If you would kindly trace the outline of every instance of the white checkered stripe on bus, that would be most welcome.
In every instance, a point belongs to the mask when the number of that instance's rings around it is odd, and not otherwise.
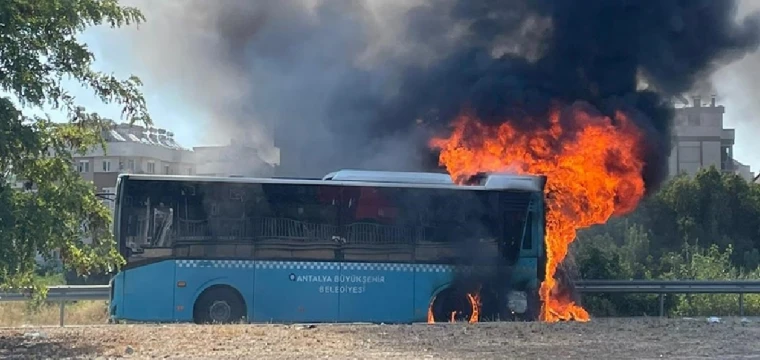
[[[257,261],[255,267],[256,269],[295,270],[340,270],[342,264],[335,262],[306,262],[284,261]]]
[[[449,265],[433,264],[417,264],[415,266],[418,272],[436,272],[434,273],[452,272],[454,269],[454,267]]]
[[[385,271],[408,272],[412,272],[416,269],[414,264],[395,263],[352,263],[343,263],[343,269],[353,271]]]
[[[407,272],[411,272],[415,270],[415,264],[391,263],[358,263],[346,262],[342,263],[338,262],[303,262],[281,261],[257,261],[254,268],[261,269],[306,270],[337,270],[362,271],[384,271]]]
[[[251,260],[176,260],[176,264],[178,267],[193,268],[203,267],[224,268],[253,268],[255,261]]]
[[[419,272],[442,273],[454,271],[454,267],[449,265],[431,264],[378,263],[334,262],[283,261],[228,260],[176,260],[176,266],[183,268],[249,268],[275,270],[334,270],[363,271]]]

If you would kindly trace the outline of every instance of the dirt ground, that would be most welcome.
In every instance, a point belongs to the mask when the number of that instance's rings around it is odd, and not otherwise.
[[[721,319],[721,323],[710,323],[704,318],[671,320],[654,318],[640,319],[595,319],[588,323],[512,323],[380,325],[250,325],[210,326],[182,325],[118,325],[80,326],[63,328],[47,327],[8,328],[0,329],[0,359],[70,358],[85,359],[98,358],[245,359],[296,359],[313,358],[336,359],[520,359],[690,359],[694,358],[733,359],[760,358],[760,318],[745,322],[738,319]]]

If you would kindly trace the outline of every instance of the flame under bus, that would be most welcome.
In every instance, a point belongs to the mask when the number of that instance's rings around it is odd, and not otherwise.
[[[223,322],[374,322],[397,323],[483,319],[536,319],[539,311],[538,288],[543,275],[544,197],[545,178],[496,174],[474,177],[469,186],[454,185],[446,174],[341,170],[319,180],[223,178],[177,176],[121,175],[117,187],[114,233],[127,264],[111,281],[111,320]]]

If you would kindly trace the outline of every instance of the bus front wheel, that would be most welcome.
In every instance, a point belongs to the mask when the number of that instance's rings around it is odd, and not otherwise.
[[[231,287],[227,286],[213,286],[203,291],[196,301],[193,313],[194,321],[199,324],[207,324],[211,323],[224,324],[236,323],[242,321],[246,314],[246,308],[244,300],[238,291]]]

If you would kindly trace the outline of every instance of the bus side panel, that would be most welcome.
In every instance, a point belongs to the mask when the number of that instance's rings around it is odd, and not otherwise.
[[[414,308],[414,321],[419,322],[426,322],[429,307],[434,296],[440,291],[446,288],[453,281],[453,266],[436,264],[419,264],[415,267]]]
[[[337,322],[339,313],[339,307],[340,263],[331,262],[260,261],[256,261],[253,320],[257,322]]]
[[[246,305],[247,319],[253,312],[254,270],[254,261],[246,260],[176,260],[176,282],[172,285],[175,289],[174,305],[175,319],[179,321],[193,321],[194,304],[202,292],[212,286],[219,285],[232,287],[240,293]],[[176,285],[180,282],[185,282],[184,288]]]
[[[174,289],[174,261],[168,260],[124,270],[122,314],[124,319],[138,321],[172,321],[174,313],[173,307]]]
[[[413,309],[414,291],[414,268],[413,264],[388,263],[342,263],[339,289],[340,297],[340,322],[380,322],[397,323],[412,322],[414,318]]]

